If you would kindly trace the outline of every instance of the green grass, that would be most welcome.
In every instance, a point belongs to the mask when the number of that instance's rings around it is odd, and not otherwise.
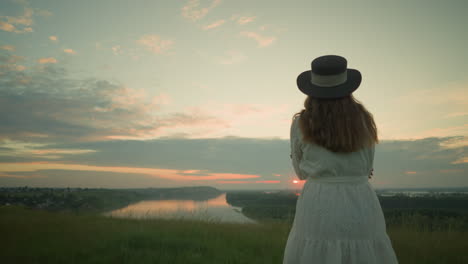
[[[0,244],[0,263],[166,263],[171,264],[208,263],[255,263],[281,263],[285,244],[291,223],[281,222],[269,222],[261,225],[249,224],[235,224],[181,220],[143,220],[110,218],[97,215],[50,212],[14,206],[2,206],[0,210],[0,233],[2,238]],[[468,263],[468,257],[464,255],[468,245],[465,232],[453,231],[429,232],[415,229],[409,226],[388,227],[388,231],[400,263]]]

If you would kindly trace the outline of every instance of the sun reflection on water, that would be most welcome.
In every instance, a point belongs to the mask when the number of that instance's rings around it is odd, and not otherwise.
[[[244,216],[241,212],[241,208],[231,206],[226,201],[226,194],[224,193],[215,198],[203,201],[185,200],[146,200],[131,204],[123,208],[115,210],[105,213],[106,216],[122,218],[128,218],[145,219],[149,218],[178,219],[194,219],[221,222],[229,222],[254,223],[255,221]]]

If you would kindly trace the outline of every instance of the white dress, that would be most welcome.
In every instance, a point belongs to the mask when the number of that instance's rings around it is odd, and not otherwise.
[[[318,145],[302,142],[302,134],[298,126],[298,116],[292,121],[290,138],[292,165],[298,177],[306,181],[297,202],[295,218],[285,248],[283,264],[394,264],[398,262],[390,240],[387,234],[384,216],[377,195],[367,179],[373,167],[375,146],[351,153],[334,153]]]

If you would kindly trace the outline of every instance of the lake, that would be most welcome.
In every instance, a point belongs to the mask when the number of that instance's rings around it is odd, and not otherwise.
[[[246,223],[255,223],[255,221],[243,215],[240,207],[233,207],[226,202],[226,194],[224,193],[215,198],[203,201],[185,200],[146,200],[131,204],[123,208],[104,213],[107,216],[123,218],[150,219],[156,218],[171,219],[190,219],[223,222]]]

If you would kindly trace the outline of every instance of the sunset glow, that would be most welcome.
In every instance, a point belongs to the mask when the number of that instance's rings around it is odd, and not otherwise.
[[[99,166],[95,166],[75,164],[67,164],[43,162],[33,162],[29,163],[1,163],[0,172],[32,172],[44,170],[59,170],[82,171],[86,171],[128,173],[145,174],[154,177],[178,181],[199,181],[227,179],[238,179],[259,178],[259,175],[224,173],[204,173],[201,175],[194,176],[186,175],[187,171],[182,171],[167,169],[148,168],[130,167],[119,167]],[[189,171],[193,173],[193,170]]]
[[[299,180],[291,165],[289,140],[292,115],[303,109],[306,96],[297,88],[296,77],[303,71],[310,70],[312,59],[331,53],[345,57],[348,68],[360,70],[363,81],[353,94],[374,116],[380,142],[375,149],[374,180],[370,182],[381,187],[468,186],[468,153],[467,94],[468,84],[467,21],[465,1],[429,1],[412,12],[408,1],[395,1],[389,13],[388,7],[359,0],[352,2],[353,8],[323,1],[236,1],[214,0],[148,1],[101,0],[84,3],[80,1],[24,0],[1,0],[0,9],[0,186],[68,186],[110,187],[141,186],[172,187],[186,185],[207,185],[219,188],[237,186],[241,189],[300,189],[305,181]]]

